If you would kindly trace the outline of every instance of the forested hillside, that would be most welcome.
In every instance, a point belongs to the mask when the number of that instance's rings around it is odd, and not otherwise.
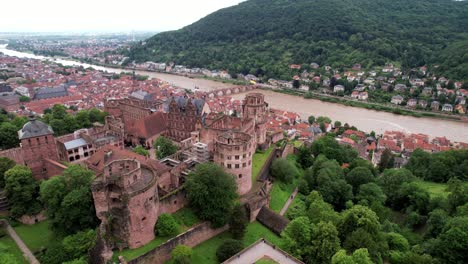
[[[308,64],[312,62],[337,67],[347,67],[359,62],[366,68],[391,62],[400,63],[404,68],[432,64],[440,65],[439,69],[449,78],[464,79],[468,78],[468,15],[468,3],[464,1],[439,0],[251,0],[232,7],[223,9],[211,14],[197,22],[179,30],[157,34],[145,42],[141,42],[127,52],[130,57],[139,62],[150,60],[160,62],[174,61],[178,64],[195,67],[205,67],[213,69],[226,69],[233,73],[251,73],[286,79],[290,78],[287,67],[291,64]]]

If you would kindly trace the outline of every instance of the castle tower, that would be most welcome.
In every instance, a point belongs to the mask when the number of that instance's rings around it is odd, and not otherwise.
[[[249,93],[244,100],[242,108],[243,114],[243,118],[248,119],[254,119],[256,135],[256,141],[259,146],[265,145],[266,139],[266,123],[267,109],[267,105],[264,100],[264,95],[260,93]]]
[[[230,131],[220,135],[215,139],[214,152],[214,162],[224,168],[229,173],[234,175],[235,177],[238,188],[238,193],[242,195],[249,192],[252,186],[251,176],[252,172],[252,158],[256,148],[255,139],[248,134],[241,132]]]
[[[155,171],[141,164],[138,160],[130,159],[117,159],[120,157],[113,157],[112,150],[104,154],[104,158],[105,164],[102,169],[102,173],[98,175],[92,185],[92,192],[96,210],[96,214],[101,221],[101,225],[106,228],[106,232],[112,237],[113,246],[121,248],[137,248],[146,244],[155,238],[154,229],[158,216],[159,204],[157,182],[157,177]],[[95,171],[101,169],[91,164],[87,164]]]
[[[44,159],[49,159],[54,161],[58,161],[58,155],[56,143],[52,128],[43,122],[38,120],[33,116],[31,116],[29,122],[25,124],[18,134],[23,155],[24,165],[30,168],[35,178],[40,179],[46,179],[48,174]]]

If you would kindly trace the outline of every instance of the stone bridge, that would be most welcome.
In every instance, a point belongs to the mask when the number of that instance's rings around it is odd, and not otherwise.
[[[253,85],[249,85],[247,86],[235,86],[227,88],[216,90],[209,92],[206,93],[208,98],[212,98],[225,96],[229,96],[229,95],[241,93],[256,89],[259,86]]]

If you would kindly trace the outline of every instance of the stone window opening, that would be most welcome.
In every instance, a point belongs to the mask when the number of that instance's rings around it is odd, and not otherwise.
[[[80,155],[76,155],[75,158],[75,160],[79,160],[80,159]]]
[[[237,160],[239,160],[239,155],[236,155],[235,158]]]
[[[176,201],[175,199],[174,204],[177,204],[177,200]]]
[[[231,164],[227,164],[227,168],[230,169],[231,169]]]
[[[239,174],[239,179],[243,178],[242,177],[242,174]]]
[[[240,167],[239,164],[235,164],[235,167],[236,169]]]
[[[88,151],[87,153],[86,151],[84,154],[84,157],[88,157],[89,155]]]
[[[40,144],[40,142],[39,138],[36,138],[37,143]]]
[[[135,183],[137,180],[137,175],[134,175],[133,179]]]
[[[145,221],[146,219],[146,217],[143,217],[141,221]]]
[[[74,157],[72,155],[69,159],[70,161],[74,161]]]

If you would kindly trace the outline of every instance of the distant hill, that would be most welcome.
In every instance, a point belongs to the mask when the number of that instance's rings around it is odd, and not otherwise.
[[[233,73],[250,73],[285,79],[291,78],[288,66],[292,64],[307,64],[314,62],[339,68],[348,67],[355,63],[360,63],[366,68],[391,62],[406,68],[432,64],[440,64],[439,70],[448,77],[468,80],[468,2],[448,0],[250,0],[229,8],[222,9],[209,15],[195,23],[179,30],[160,33],[135,46],[127,52],[130,58],[140,62],[150,60],[160,62],[174,61],[179,64],[195,67],[205,67],[213,69],[226,69]]]

